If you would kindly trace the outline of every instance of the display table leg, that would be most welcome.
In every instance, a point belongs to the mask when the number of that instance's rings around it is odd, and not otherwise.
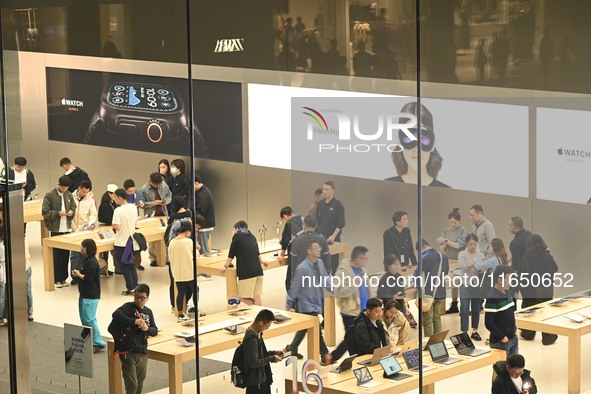
[[[327,346],[331,347],[336,345],[336,328],[335,303],[335,298],[331,297],[325,297],[324,314],[324,335],[325,341]]]
[[[581,371],[581,336],[578,334],[576,334],[568,337],[568,394],[576,394],[580,393]]]
[[[46,227],[43,220],[41,221],[40,222],[40,228],[41,238],[43,241],[43,239],[51,236],[50,232]]]
[[[320,334],[319,319],[314,319],[313,327],[307,328],[307,339],[308,359],[312,360],[320,361],[319,357],[320,355],[320,337],[319,339]]]
[[[169,394],[182,394],[183,390],[182,385],[183,385],[182,378],[182,366],[181,357],[176,356],[168,362],[169,374]]]
[[[430,384],[424,385],[422,388],[422,394],[435,394],[435,387],[434,383],[432,383]]]
[[[160,267],[165,267],[166,265],[166,248],[165,244],[163,240],[159,240],[161,241],[156,241],[156,248],[157,266]]]
[[[109,387],[109,394],[122,394],[121,369],[121,364],[119,356],[113,356],[114,350],[114,344],[111,340],[107,344],[108,369]]]
[[[226,279],[226,296],[228,300],[231,297],[237,297],[237,272],[235,268],[230,268],[225,271]],[[227,309],[235,309],[236,307],[232,305],[227,305]]]
[[[43,245],[42,250],[43,248],[43,258],[44,280],[44,285],[45,291],[55,291],[54,278],[54,267],[53,248],[46,246],[46,242],[42,241]]]

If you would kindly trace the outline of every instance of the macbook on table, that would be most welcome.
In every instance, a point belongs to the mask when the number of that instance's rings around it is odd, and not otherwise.
[[[403,357],[409,371],[413,371],[418,372],[419,370],[419,356],[420,352],[419,349],[414,349],[403,353]],[[436,368],[424,363],[422,365],[422,371],[425,372]]]
[[[427,338],[423,339],[423,351],[424,351],[428,350],[428,346],[435,343],[444,341],[446,338],[449,331],[450,330],[446,330],[435,334]]]
[[[472,356],[473,357],[488,353],[491,351],[487,348],[476,347],[467,333],[464,332],[459,334],[449,337],[456,350],[460,355]]]
[[[445,345],[444,342],[440,342],[433,344],[429,345],[429,351],[433,362],[441,364],[447,365],[455,363],[462,361],[463,359],[450,357]]]
[[[373,353],[373,356],[369,359],[357,362],[361,365],[372,366],[377,365],[381,359],[389,355],[390,353],[390,346],[386,346],[384,347],[375,349]]]
[[[364,366],[357,369],[353,370],[353,372],[357,380],[357,385],[363,387],[367,389],[377,386],[381,384],[380,382],[373,381],[373,377],[370,372],[367,366]]]

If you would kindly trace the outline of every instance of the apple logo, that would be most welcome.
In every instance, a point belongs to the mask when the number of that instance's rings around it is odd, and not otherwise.
[[[563,148],[558,148],[558,150],[557,150],[559,155],[563,155]]]

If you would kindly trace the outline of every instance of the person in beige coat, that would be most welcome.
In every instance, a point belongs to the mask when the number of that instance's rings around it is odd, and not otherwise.
[[[191,237],[192,225],[190,221],[181,222],[177,237],[170,241],[168,249],[168,254],[172,275],[176,284],[177,290],[176,304],[178,320],[183,322],[190,319],[183,314],[185,297],[187,301],[195,294],[195,286],[193,264],[194,245]]]
[[[365,309],[365,303],[369,297],[367,285],[367,274],[365,268],[368,261],[369,250],[363,246],[355,246],[352,251],[350,260],[345,259],[341,262],[334,275],[334,295],[336,298],[336,303],[340,310],[345,330],[351,325],[355,319],[361,312],[362,308]],[[333,363],[341,358],[347,350],[345,341],[342,341],[338,346],[331,354]]]
[[[396,299],[391,299],[384,305],[384,312],[382,316],[382,321],[387,335],[386,336],[387,344],[394,346],[399,346],[405,343],[409,335],[409,324],[405,316],[399,309],[399,304]]]

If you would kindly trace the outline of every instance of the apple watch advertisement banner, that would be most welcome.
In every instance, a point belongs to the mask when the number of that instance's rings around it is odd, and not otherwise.
[[[194,123],[189,127],[188,86],[186,79],[88,71],[56,68],[46,68],[49,140],[176,155],[188,155],[190,132],[194,135],[196,157],[242,163],[242,109],[240,84],[227,82],[193,80],[193,105]]]
[[[585,181],[591,172],[591,134],[587,126],[591,123],[591,112],[587,111],[559,109],[553,108],[537,108],[536,130],[537,160],[537,198],[547,200],[572,203],[585,204],[591,203],[591,183]]]

